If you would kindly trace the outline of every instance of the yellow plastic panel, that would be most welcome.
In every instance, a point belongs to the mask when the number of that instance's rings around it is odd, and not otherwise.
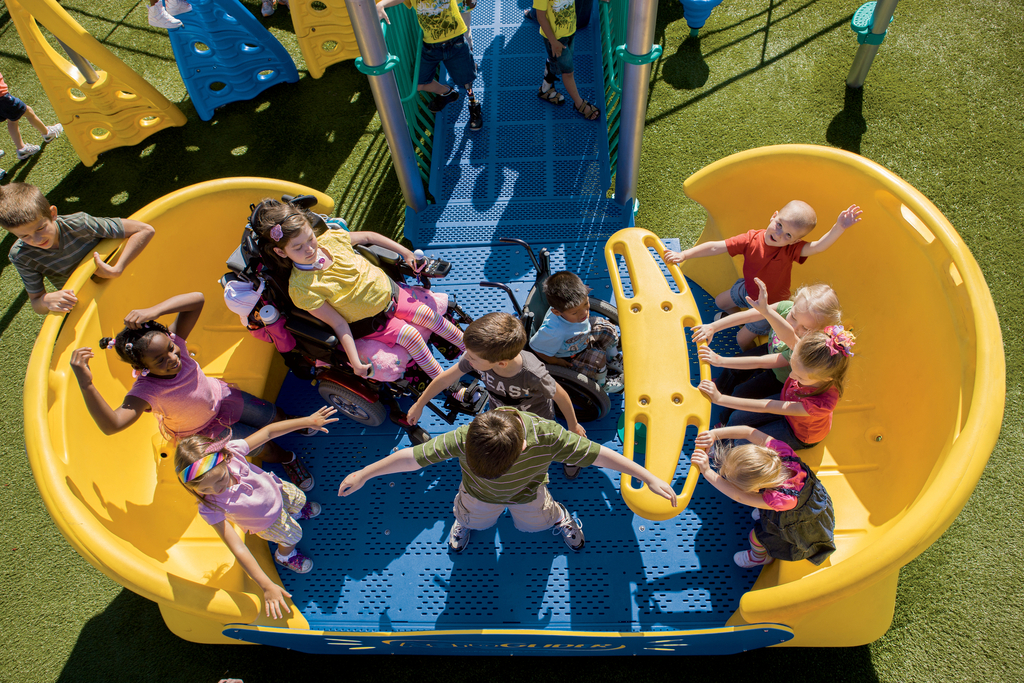
[[[835,412],[832,431],[822,445],[801,452],[801,458],[817,471],[835,503],[837,551],[822,568],[806,563],[774,563],[765,569],[730,623],[786,623],[798,634],[788,645],[857,645],[879,636],[889,624],[898,569],[918,555],[952,523],[974,488],[997,439],[1002,419],[1005,388],[1005,368],[1000,332],[992,300],[979,268],[951,224],[926,197],[891,172],[862,157],[835,149],[802,144],[753,149],[718,161],[685,180],[684,192],[704,207],[709,215],[700,242],[719,240],[767,225],[770,215],[792,199],[806,200],[818,212],[818,226],[807,239],[822,237],[842,210],[856,202],[864,211],[863,219],[826,252],[794,267],[792,287],[824,281],[834,288],[844,309],[844,321],[859,338],[843,396]],[[683,271],[713,296],[727,289],[737,277],[735,263],[723,257],[685,262]]]
[[[68,138],[83,163],[92,167],[101,152],[118,147],[135,145],[159,130],[185,124],[186,116],[152,86],[94,39],[54,0],[7,0],[6,4],[37,75]],[[37,20],[67,46],[95,65],[98,80],[90,85],[77,68],[53,49],[42,35]]]
[[[289,6],[295,34],[309,73],[312,78],[317,79],[323,75],[327,67],[333,64],[361,56],[358,47],[344,0],[319,0],[315,3],[308,0],[293,0]]]
[[[690,342],[683,329],[700,323],[699,311],[688,286],[677,265],[668,266],[679,292],[673,292],[649,249],[654,249],[661,258],[666,250],[658,236],[641,228],[627,228],[614,234],[604,247],[609,272],[618,273],[617,255],[624,260],[633,292],[631,297],[626,297],[620,278],[612,277],[622,339],[625,385],[624,395],[625,403],[624,456],[634,459],[635,424],[646,424],[646,468],[663,480],[671,482],[678,464],[687,426],[695,424],[701,432],[708,428],[711,403],[691,384],[687,347]],[[647,487],[633,488],[631,476],[622,475],[620,488],[624,500],[635,513],[649,520],[666,520],[678,515],[688,504],[699,475],[697,468],[691,465],[683,490],[674,507]],[[709,368],[702,363],[701,379],[710,378]]]
[[[269,196],[312,194],[319,200],[318,210],[330,212],[334,202],[327,196],[298,184],[262,178],[234,178],[204,182],[160,198],[130,217],[152,224],[157,236],[119,279],[93,283],[94,261],[85,258],[67,284],[78,293],[79,303],[68,316],[47,315],[33,351],[24,385],[26,450],[42,497],[58,528],[82,555],[113,580],[168,608],[176,632],[191,632],[206,643],[225,623],[258,623],[262,595],[212,529],[198,518],[195,502],[176,481],[170,449],[157,432],[155,419],[148,415],[115,436],[104,436],[90,417],[69,364],[71,352],[81,346],[95,347],[100,337],[120,331],[126,313],[188,290],[201,290],[207,300],[198,324],[189,337],[189,350],[209,375],[220,377],[258,395],[273,397],[280,386],[267,386],[267,377],[280,379],[279,356],[273,346],[250,337],[225,305],[217,279],[226,271],[225,260],[239,242],[252,203]],[[106,400],[117,405],[132,384],[130,368],[110,353],[99,352],[91,363],[95,384]],[[247,541],[269,577],[278,577],[265,542],[251,536]],[[303,629],[307,623],[294,607],[287,626]],[[106,241],[99,252],[108,254],[117,242]],[[214,623],[187,625],[187,618]]]

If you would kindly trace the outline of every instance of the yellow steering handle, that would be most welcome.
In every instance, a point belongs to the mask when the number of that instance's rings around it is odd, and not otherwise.
[[[650,250],[655,250],[662,259],[666,249],[656,234],[641,228],[626,228],[615,233],[605,245],[605,255],[615,293],[622,339],[625,385],[624,456],[633,460],[635,425],[642,422],[646,427],[646,468],[664,481],[672,482],[680,457],[687,427],[694,424],[700,432],[709,428],[710,402],[691,384],[688,348],[691,343],[683,329],[701,324],[699,312],[689,287],[678,266],[667,264],[680,293],[674,293]],[[699,476],[698,470],[691,465],[682,491],[675,506],[645,486],[634,489],[630,475],[621,475],[620,489],[624,500],[635,513],[649,520],[667,520],[681,513],[689,502]],[[627,297],[618,276],[617,255],[625,262],[633,294]],[[710,366],[700,363],[700,379],[710,379]]]

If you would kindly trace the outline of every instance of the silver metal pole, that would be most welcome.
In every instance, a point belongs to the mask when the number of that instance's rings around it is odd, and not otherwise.
[[[78,69],[89,85],[93,84],[98,81],[98,77],[92,65],[83,57],[68,46],[58,38],[56,39],[68,56]]]
[[[415,153],[407,126],[396,79],[393,70],[378,76],[368,75],[369,82],[389,147],[405,201],[414,211],[419,212],[427,206],[424,188],[416,162]],[[375,3],[370,0],[346,0],[346,6],[363,62],[366,66],[373,67],[383,65],[388,57],[388,51],[378,19]]]
[[[850,88],[862,88],[880,45],[860,44],[846,81]],[[878,0],[874,10],[871,33],[877,35],[884,34],[887,30],[899,0]]]
[[[642,138],[646,114],[651,64],[636,65],[625,62],[623,71],[620,118],[618,158],[615,185],[615,200],[622,205],[636,198]],[[647,55],[652,50],[657,14],[657,0],[632,0],[629,8],[626,45],[627,52],[636,56]]]

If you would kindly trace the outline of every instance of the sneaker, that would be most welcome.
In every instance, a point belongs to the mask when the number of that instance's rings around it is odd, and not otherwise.
[[[320,515],[322,508],[320,503],[313,501],[308,501],[299,512],[297,517],[294,519],[301,520],[306,520],[315,518]]]
[[[274,14],[275,10],[275,3],[271,0],[262,0],[261,13],[263,17],[268,17]]]
[[[431,101],[428,106],[428,109],[435,114],[440,113],[447,105],[456,101],[459,96],[458,91],[453,88],[449,87],[449,92],[443,95],[436,95]]]
[[[290,462],[282,463],[282,466],[292,483],[305,492],[312,490],[315,484],[313,477],[299,457],[295,454],[291,453],[294,457]]]
[[[152,26],[157,28],[172,29],[182,27],[182,22],[169,14],[162,3],[159,2],[154,5],[150,6],[148,10],[148,23]]]
[[[471,534],[471,530],[462,526],[458,520],[455,520],[451,529],[448,542],[449,548],[454,552],[459,553],[463,551],[469,542]]]
[[[471,102],[469,105],[469,126],[470,130],[475,131],[481,130],[484,125],[482,115],[482,108],[480,102]]]
[[[578,477],[580,472],[582,468],[579,466],[571,466],[563,463],[563,473],[566,479],[572,480]]]
[[[723,311],[720,311],[714,315],[713,321],[718,321],[725,317],[731,315],[727,312]]]
[[[16,151],[18,160],[24,160],[39,152],[41,148],[39,145],[28,144]]]
[[[48,143],[58,138],[63,132],[63,126],[58,123],[47,127],[47,133],[43,137],[43,141]]]
[[[275,562],[290,569],[295,572],[301,574],[309,573],[313,567],[313,561],[298,550],[294,550],[291,556],[287,558],[283,558],[275,551],[274,556]]]
[[[174,16],[190,12],[192,9],[192,5],[188,2],[184,0],[164,0],[165,8],[168,14]]]
[[[621,393],[624,389],[624,379],[623,375],[619,374],[617,375],[613,375],[608,377],[605,383],[602,387],[607,394],[614,394]]]
[[[563,519],[552,527],[552,532],[555,536],[561,534],[565,542],[572,550],[577,551],[581,550],[585,544],[585,538],[582,529],[582,523],[573,513],[572,516],[563,505],[559,504],[563,514]]]
[[[754,555],[753,550],[747,550],[738,552],[734,556],[734,562],[741,568],[751,568],[768,565],[775,560],[772,557],[767,555],[763,558],[759,559]]]
[[[2,158],[6,153],[4,150],[0,149],[0,158]]]
[[[606,363],[606,368],[611,375],[620,375],[624,373],[623,362],[623,358],[621,353],[607,358]]]

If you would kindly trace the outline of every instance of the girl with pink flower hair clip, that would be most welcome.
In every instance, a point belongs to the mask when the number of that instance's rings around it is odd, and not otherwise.
[[[837,324],[826,326],[823,331],[810,332],[798,340],[794,348],[790,364],[790,373],[779,394],[765,399],[740,398],[722,394],[711,380],[702,381],[698,387],[712,402],[735,411],[729,417],[728,426],[752,426],[774,439],[785,443],[795,450],[810,448],[824,439],[831,429],[833,411],[841,396],[855,341],[854,334]]]

